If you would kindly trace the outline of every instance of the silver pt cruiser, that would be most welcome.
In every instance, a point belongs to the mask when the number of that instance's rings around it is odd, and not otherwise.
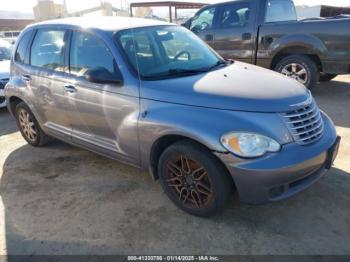
[[[319,109],[309,91],[297,82],[274,72],[244,63],[223,60],[220,56],[187,29],[164,22],[130,18],[101,18],[97,19],[72,18],[35,24],[26,28],[17,41],[11,64],[11,77],[5,91],[8,108],[15,117],[22,135],[31,146],[42,146],[53,137],[149,171],[154,179],[159,179],[167,195],[180,208],[194,215],[209,216],[222,207],[235,188],[242,202],[258,204],[285,199],[307,188],[320,178],[331,166],[336,156],[340,140],[329,117]]]

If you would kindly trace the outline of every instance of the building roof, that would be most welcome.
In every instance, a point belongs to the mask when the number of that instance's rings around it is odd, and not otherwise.
[[[148,26],[167,25],[173,25],[173,24],[166,22],[155,20],[138,18],[126,17],[109,17],[100,17],[96,18],[88,17],[79,17],[51,20],[33,24],[30,26],[51,25],[67,25],[84,28],[88,28],[99,29],[107,31],[118,31],[124,29],[142,27]]]

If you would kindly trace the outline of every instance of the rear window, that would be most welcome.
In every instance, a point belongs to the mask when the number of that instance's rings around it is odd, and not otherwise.
[[[63,52],[64,46],[64,42],[65,30],[38,30],[34,40],[31,48],[30,59],[30,64],[34,66],[50,69],[58,71],[62,71],[64,66]]]
[[[291,21],[296,21],[297,19],[296,9],[292,0],[268,0],[267,2],[266,13],[265,22],[272,22]]]

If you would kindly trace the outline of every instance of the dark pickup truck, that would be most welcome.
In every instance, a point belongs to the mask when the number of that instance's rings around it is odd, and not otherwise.
[[[329,81],[339,74],[350,74],[350,19],[340,17],[332,19],[313,19],[297,20],[296,10],[292,0],[238,0],[206,6],[197,12],[194,17],[190,19],[183,25],[199,36],[221,55],[225,58],[238,60],[278,71],[297,80],[310,88],[318,81]]]

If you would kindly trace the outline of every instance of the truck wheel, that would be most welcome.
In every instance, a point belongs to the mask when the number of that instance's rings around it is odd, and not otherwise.
[[[226,170],[216,157],[206,148],[189,141],[180,141],[168,147],[161,155],[158,165],[158,171],[161,184],[165,192],[172,201],[181,209],[193,215],[205,217],[212,215],[222,208],[229,198],[234,187],[232,179]]]
[[[319,80],[321,82],[328,82],[335,78],[337,75],[338,74],[321,74]]]
[[[23,137],[30,145],[35,146],[42,146],[51,141],[52,139],[45,134],[40,127],[38,123],[30,109],[24,102],[21,102],[16,106],[15,111],[15,115],[17,122],[17,124]]]
[[[315,62],[307,56],[303,55],[291,55],[286,57],[285,57],[279,61],[275,68],[275,71],[282,73],[282,74],[292,78],[303,84],[306,88],[312,88],[316,84],[319,79],[319,72]]]

